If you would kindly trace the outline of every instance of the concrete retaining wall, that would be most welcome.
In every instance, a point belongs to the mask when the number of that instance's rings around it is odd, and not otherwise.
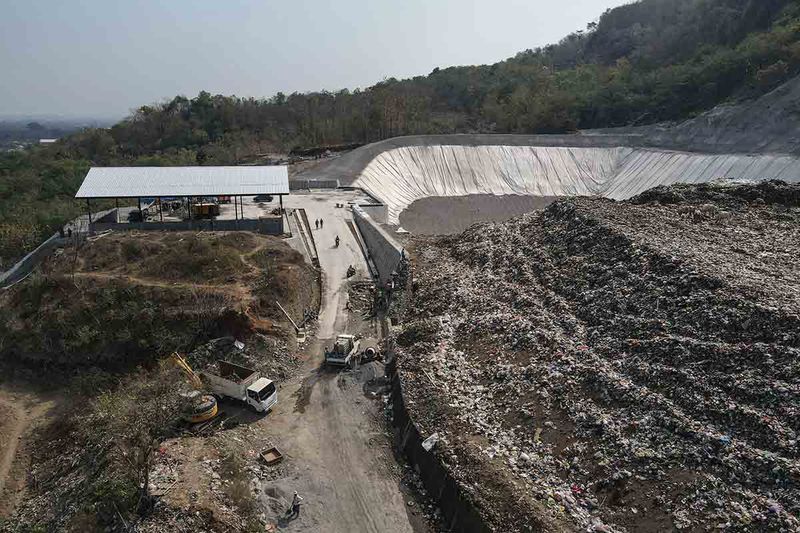
[[[472,504],[465,496],[455,479],[451,476],[435,453],[435,449],[427,453],[422,446],[422,441],[427,437],[420,434],[405,406],[400,375],[393,359],[387,366],[386,370],[392,381],[392,399],[393,421],[395,428],[395,444],[419,474],[427,492],[437,501],[445,519],[449,531],[464,533],[489,533],[490,530]]]
[[[369,251],[372,260],[377,270],[380,284],[384,285],[388,283],[400,262],[403,254],[403,248],[387,231],[382,228],[359,206],[354,206],[353,210],[355,222]]]
[[[56,232],[5,272],[0,272],[0,287],[5,287],[18,281],[30,273],[42,260],[53,252],[57,248],[65,245],[67,240],[60,237]],[[88,215],[82,215],[68,223],[64,227],[69,227],[76,232],[84,232],[88,223]],[[99,219],[105,217],[114,212],[114,209],[100,211],[92,214],[92,219]]]
[[[385,204],[377,203],[372,204],[359,204],[358,207],[372,218],[376,222],[380,224],[384,224],[388,223],[389,212],[388,208]]]
[[[178,222],[117,223],[113,222],[93,222],[90,229],[95,232],[110,230],[123,231],[130,230],[195,231],[251,231],[271,235],[281,235],[284,231],[283,217],[272,217],[254,220],[219,220],[215,221],[205,220],[198,220]],[[32,271],[34,267],[58,247],[64,245],[66,241],[56,233],[46,240],[7,271],[0,273],[0,287],[5,287],[20,280]],[[115,209],[100,211],[92,215],[92,220],[114,220],[116,216]],[[84,230],[89,219],[85,215],[73,221],[73,225],[80,227],[82,222]]]
[[[66,239],[60,238],[59,234],[55,233],[7,271],[0,275],[0,288],[14,283],[23,278],[32,271],[35,266],[54,251],[57,247],[65,245]]]
[[[290,191],[296,190],[319,189],[335,189],[339,187],[339,179],[315,179],[297,178],[289,181],[289,185]]]
[[[175,222],[166,222],[150,221],[142,223],[126,223],[100,222],[92,224],[92,230],[96,232],[108,230],[124,231],[129,230],[156,231],[249,231],[271,235],[280,235],[284,233],[283,217],[278,217],[271,218],[236,220],[198,220]]]

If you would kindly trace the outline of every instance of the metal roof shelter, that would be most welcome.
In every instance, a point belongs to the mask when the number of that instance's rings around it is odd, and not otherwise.
[[[243,196],[263,194],[281,195],[289,194],[288,171],[286,166],[245,166],[205,167],[94,167],[89,170],[75,197],[79,199],[118,198],[131,198],[227,196]]]
[[[273,195],[279,197],[281,212],[283,214],[283,195],[289,194],[288,171],[286,166],[196,166],[192,167],[91,167],[75,196],[86,200],[90,227],[92,223],[90,199],[137,198],[141,215],[143,198],[158,198],[159,214],[162,222],[161,198],[185,197],[189,220],[193,219],[191,198],[217,197],[230,197],[234,199],[236,219],[244,218],[242,196]],[[117,218],[119,213],[119,205],[117,200]]]

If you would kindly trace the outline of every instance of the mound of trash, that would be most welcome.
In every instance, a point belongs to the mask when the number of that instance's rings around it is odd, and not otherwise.
[[[757,185],[714,184],[661,187],[626,202],[587,198],[558,201],[543,211],[498,224],[474,225],[460,236],[416,239],[412,246],[413,274],[404,327],[396,340],[405,403],[423,435],[439,433],[433,450],[492,529],[499,531],[529,531],[532,516],[546,529],[577,528],[592,531],[712,529],[789,531],[800,528],[800,269],[797,259],[800,242],[800,186],[768,181]]]
[[[300,359],[297,353],[291,349],[285,340],[275,337],[270,337],[255,332],[246,342],[242,342],[231,336],[214,339],[194,349],[188,356],[188,362],[197,370],[204,369],[217,371],[217,365],[219,361],[225,361],[256,370],[273,380],[284,380],[291,376],[300,364]]]

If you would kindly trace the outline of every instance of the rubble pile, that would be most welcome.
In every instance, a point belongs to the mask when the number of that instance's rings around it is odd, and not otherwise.
[[[499,531],[530,531],[532,515],[543,529],[578,528],[590,531],[700,529],[794,531],[800,529],[800,269],[800,186],[771,182],[759,185],[715,185],[662,187],[625,203],[588,198],[559,201],[544,211],[503,223],[473,226],[460,236],[418,239],[413,244],[413,280],[403,329],[396,339],[405,401],[423,436],[439,433],[433,450],[489,524]]]
[[[280,338],[255,333],[245,342],[241,342],[231,337],[223,337],[212,340],[192,351],[188,357],[189,363],[197,370],[206,369],[217,372],[217,361],[223,360],[259,371],[265,376],[273,380],[281,380],[289,378],[301,363],[297,353],[289,348],[288,344]]]
[[[374,314],[375,292],[375,285],[371,282],[362,282],[351,282],[348,289],[348,305],[350,309],[358,313],[365,318],[371,318]]]

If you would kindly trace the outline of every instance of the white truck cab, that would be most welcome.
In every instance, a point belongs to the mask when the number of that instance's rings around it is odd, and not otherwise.
[[[265,412],[272,408],[277,402],[277,390],[274,382],[266,378],[260,377],[254,383],[247,387],[247,395],[246,402],[259,412]]]

